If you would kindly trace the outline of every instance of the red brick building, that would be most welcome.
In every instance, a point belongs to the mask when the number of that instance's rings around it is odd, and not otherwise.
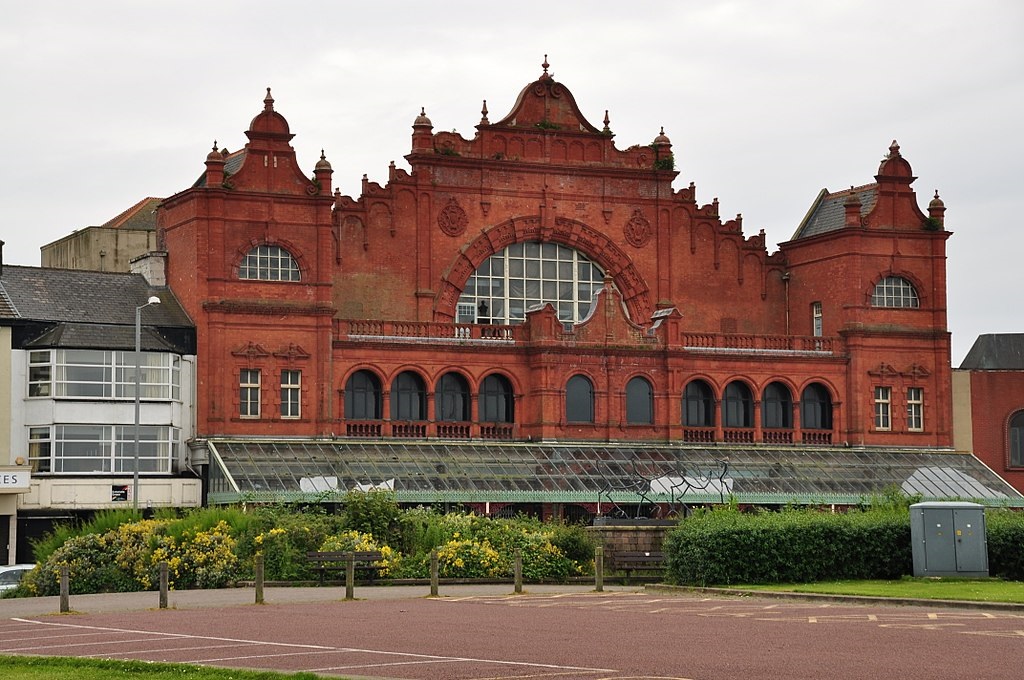
[[[971,451],[988,466],[1017,489],[1024,490],[1024,334],[1004,333],[980,335],[954,375],[954,411],[957,418],[956,449]]]
[[[170,286],[195,322],[200,350],[197,427],[224,465],[212,492],[294,491],[388,482],[412,501],[440,492],[429,470],[355,472],[344,460],[354,454],[369,465],[400,449],[419,461],[456,449],[500,477],[491,444],[519,443],[521,485],[490,496],[483,481],[457,501],[557,500],[556,492],[531,478],[550,462],[552,447],[572,445],[571,477],[603,455],[629,462],[637,478],[688,478],[683,460],[737,460],[747,448],[782,457],[823,450],[828,457],[852,450],[949,454],[953,443],[946,299],[944,208],[936,193],[925,214],[916,203],[911,167],[894,141],[870,184],[819,195],[791,240],[769,255],[763,232],[747,237],[740,216],[722,220],[717,199],[699,199],[695,184],[673,189],[681,159],[663,130],[650,142],[618,149],[605,112],[602,127],[590,122],[545,63],[542,75],[523,89],[508,115],[492,122],[485,103],[474,137],[435,131],[424,110],[413,118],[408,172],[392,165],[385,186],[364,180],[359,198],[332,190],[332,169],[323,154],[310,175],[301,170],[290,141],[294,135],[268,90],[263,109],[250,123],[244,149],[231,153],[214,148],[196,185],[165,200],[157,216]],[[872,466],[853,460],[859,485],[842,491],[844,499],[877,489]],[[281,452],[255,455],[253,445],[286,440],[296,469],[281,474]],[[637,447],[671,451],[672,465],[639,469]],[[841,491],[826,484],[789,495],[809,498]],[[331,446],[319,458],[294,442]],[[403,474],[422,476],[418,497]],[[272,469],[274,478],[255,482],[251,474]]]

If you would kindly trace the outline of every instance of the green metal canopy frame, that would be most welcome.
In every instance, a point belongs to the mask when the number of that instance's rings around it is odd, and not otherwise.
[[[489,441],[321,440],[213,439],[206,442],[211,455],[209,502],[215,504],[241,502],[339,502],[348,490],[390,489],[400,503],[475,502],[636,504],[641,503],[710,504],[732,500],[745,504],[857,504],[894,486],[928,500],[969,499],[991,506],[1024,507],[1024,497],[975,457],[942,449],[893,449],[889,448],[720,446],[710,447],[601,443],[520,443]]]

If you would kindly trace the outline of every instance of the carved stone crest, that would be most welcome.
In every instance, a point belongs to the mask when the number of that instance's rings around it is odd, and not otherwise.
[[[635,209],[632,216],[627,222],[624,227],[624,235],[628,243],[633,246],[638,248],[642,247],[648,243],[652,234],[651,226],[649,222],[643,215],[640,209]]]
[[[439,228],[446,234],[453,237],[458,236],[464,233],[468,225],[468,217],[464,209],[460,206],[455,198],[451,197],[443,209],[439,212],[437,220]]]

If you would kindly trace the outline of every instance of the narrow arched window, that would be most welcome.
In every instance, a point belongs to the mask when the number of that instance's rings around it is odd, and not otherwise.
[[[917,292],[912,283],[904,278],[896,276],[889,276],[884,278],[876,284],[871,300],[871,305],[875,307],[898,308],[918,308],[920,304]]]
[[[653,424],[653,390],[651,385],[644,377],[636,376],[627,383],[626,390],[626,420],[628,424]]]
[[[352,374],[346,383],[344,400],[345,418],[352,420],[377,420],[381,418],[381,388],[379,379],[371,371],[361,370]]]
[[[391,419],[399,421],[413,421],[426,420],[426,394],[423,381],[417,373],[406,371],[397,376],[393,382],[391,389]]]
[[[713,427],[715,418],[714,409],[714,397],[710,386],[702,380],[694,380],[687,384],[684,393],[684,425],[692,427]]]
[[[574,375],[568,381],[566,387],[566,421],[573,423],[594,423],[594,394],[593,385],[589,379],[581,375]]]
[[[751,389],[744,383],[736,381],[726,386],[723,403],[723,426],[735,428],[748,428],[753,427],[753,410]]]
[[[832,430],[832,402],[828,391],[822,384],[814,383],[805,388],[802,394],[800,407],[802,429]]]
[[[479,399],[479,417],[481,422],[500,422],[509,423],[514,422],[514,402],[511,384],[504,376],[492,374],[486,377],[481,384]]]
[[[239,279],[270,281],[300,281],[300,270],[297,263],[288,251],[276,245],[268,245],[264,244],[256,247],[249,251],[239,265]]]
[[[470,399],[468,383],[465,378],[457,373],[447,373],[440,378],[436,390],[435,418],[439,421],[470,421]]]
[[[762,427],[767,428],[787,429],[792,427],[792,400],[790,391],[786,385],[778,382],[772,382],[764,390],[762,398]]]
[[[1015,467],[1024,467],[1024,411],[1020,411],[1013,416],[1010,421],[1009,432],[1009,465]]]

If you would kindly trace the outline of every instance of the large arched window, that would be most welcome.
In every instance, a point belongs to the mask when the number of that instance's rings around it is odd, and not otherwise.
[[[589,311],[592,296],[602,286],[604,274],[601,268],[577,251],[562,245],[553,243],[527,242],[514,244],[486,259],[468,280],[459,301],[459,308],[476,310],[477,320],[482,323],[513,324],[525,321],[525,310],[543,303],[551,303],[562,321],[577,322],[585,318]]]
[[[426,420],[426,394],[423,381],[417,373],[406,371],[397,376],[392,384],[390,399],[392,420],[401,421],[417,421]]]
[[[714,409],[714,397],[711,387],[702,380],[694,380],[687,384],[684,393],[684,425],[692,427],[713,427],[715,418]]]
[[[832,402],[828,391],[822,384],[814,383],[805,388],[802,394],[800,407],[801,413],[801,425],[803,429],[832,430]]]
[[[1009,428],[1009,465],[1015,467],[1024,467],[1024,411],[1020,411],[1011,418]]]
[[[918,308],[920,303],[916,289],[911,282],[904,278],[896,276],[889,276],[884,278],[876,284],[871,300],[871,306],[876,307],[899,308]]]
[[[360,370],[351,375],[346,383],[344,400],[345,418],[351,420],[377,420],[381,418],[381,392],[380,381],[372,372],[365,370]]]
[[[286,250],[278,246],[264,244],[251,249],[239,265],[239,279],[274,281],[300,281],[300,269],[291,254]]]
[[[496,422],[509,423],[514,422],[514,402],[511,384],[504,376],[493,374],[486,377],[481,384],[479,399],[479,418],[481,422]]]
[[[437,384],[436,393],[435,416],[437,421],[470,421],[470,397],[468,384],[464,377],[456,373],[446,373]]]
[[[653,390],[651,385],[644,377],[636,376],[629,381],[626,386],[626,420],[628,424],[653,424]]]
[[[751,390],[744,382],[734,381],[726,386],[723,402],[723,426],[734,428],[748,428],[753,427],[753,403]]]
[[[566,421],[572,423],[594,423],[594,394],[593,385],[589,379],[581,375],[574,375],[568,381],[566,387]]]
[[[792,400],[790,391],[786,385],[774,381],[765,387],[762,398],[762,427],[784,429],[792,428]]]

